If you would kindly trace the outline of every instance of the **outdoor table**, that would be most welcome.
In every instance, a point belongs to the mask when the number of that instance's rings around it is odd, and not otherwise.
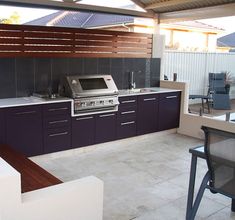
[[[207,159],[204,151],[204,145],[201,146],[199,146],[192,148],[189,149],[189,153],[193,154],[192,155],[191,160],[190,175],[188,192],[187,205],[186,215],[186,219],[187,219],[191,209],[192,209],[194,197],[194,192],[196,175],[197,163],[197,158]],[[234,212],[235,212],[235,199],[232,199],[231,207],[231,211]]]

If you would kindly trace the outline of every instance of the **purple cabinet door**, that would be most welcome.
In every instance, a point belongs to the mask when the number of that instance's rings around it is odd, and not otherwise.
[[[145,134],[147,133],[156,132],[158,129],[158,95],[154,94],[150,94],[152,95],[140,95],[138,98],[138,104],[137,123],[137,135]]]
[[[101,143],[111,141],[116,139],[116,113],[112,113],[112,112],[110,113],[96,115],[95,132],[95,143]]]
[[[89,116],[77,117],[73,118],[72,121],[72,147],[75,148],[84,146],[91,145],[95,143],[95,116],[93,115],[87,115]]]
[[[42,122],[42,111],[41,106],[33,106],[28,106],[20,107],[6,108],[6,143],[10,145],[13,148],[27,156],[31,156],[43,154],[43,145]]]
[[[4,110],[2,109],[0,109],[0,144],[4,144],[5,142],[5,123]]]
[[[181,93],[180,92],[176,92],[172,93],[160,94],[159,109],[159,130],[165,130],[179,127],[180,107],[180,101]]]

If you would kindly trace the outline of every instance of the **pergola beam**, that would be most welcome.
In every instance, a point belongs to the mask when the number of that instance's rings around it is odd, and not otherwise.
[[[144,9],[157,9],[165,7],[174,6],[179,4],[190,3],[197,2],[197,0],[171,0],[167,1],[156,3],[151,4],[147,5],[146,6]]]
[[[93,5],[81,4],[73,2],[65,2],[46,0],[36,0],[38,1],[32,0],[1,0],[1,5],[10,5],[14,6],[31,7],[44,8],[48,9],[63,10],[70,10],[79,11],[77,10],[84,11],[91,11],[101,13],[117,14],[122,15],[126,15],[139,17],[143,17],[150,18],[155,17],[155,13],[148,12],[144,12],[126,9],[122,9],[109,7],[99,6]]]
[[[143,5],[142,1],[141,3],[140,0],[131,0],[131,1],[140,7],[148,13],[150,14],[154,14],[156,15],[152,17],[154,18],[158,18],[158,14],[153,11],[154,10],[149,10],[144,7],[146,7],[144,3]]]
[[[164,13],[160,14],[160,18],[159,18],[161,23],[167,23],[180,21],[193,20],[205,19],[230,16],[235,16],[235,3],[230,3],[228,4],[221,5],[195,9],[185,10],[174,12]]]
[[[145,10],[145,5],[141,2],[138,0],[130,0],[137,5]]]

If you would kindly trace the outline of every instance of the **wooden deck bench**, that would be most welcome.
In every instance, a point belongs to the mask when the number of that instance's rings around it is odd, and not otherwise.
[[[39,189],[57,184],[63,183],[62,181],[57,178],[29,159],[9,146],[7,145],[0,145],[0,157],[1,157],[21,174],[21,189],[22,193],[23,193]]]

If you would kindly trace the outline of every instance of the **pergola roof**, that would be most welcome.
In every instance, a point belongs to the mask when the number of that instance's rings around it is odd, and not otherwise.
[[[83,4],[78,3],[80,0],[39,0],[1,0],[1,4],[11,5],[15,5],[31,7],[36,7],[56,9],[77,10],[90,11],[106,13],[137,16],[142,17],[160,18],[159,19],[160,22],[166,22],[201,19],[227,16],[231,16],[235,15],[235,0],[170,0],[131,0],[146,11],[139,11],[127,9],[114,8],[102,6]]]

